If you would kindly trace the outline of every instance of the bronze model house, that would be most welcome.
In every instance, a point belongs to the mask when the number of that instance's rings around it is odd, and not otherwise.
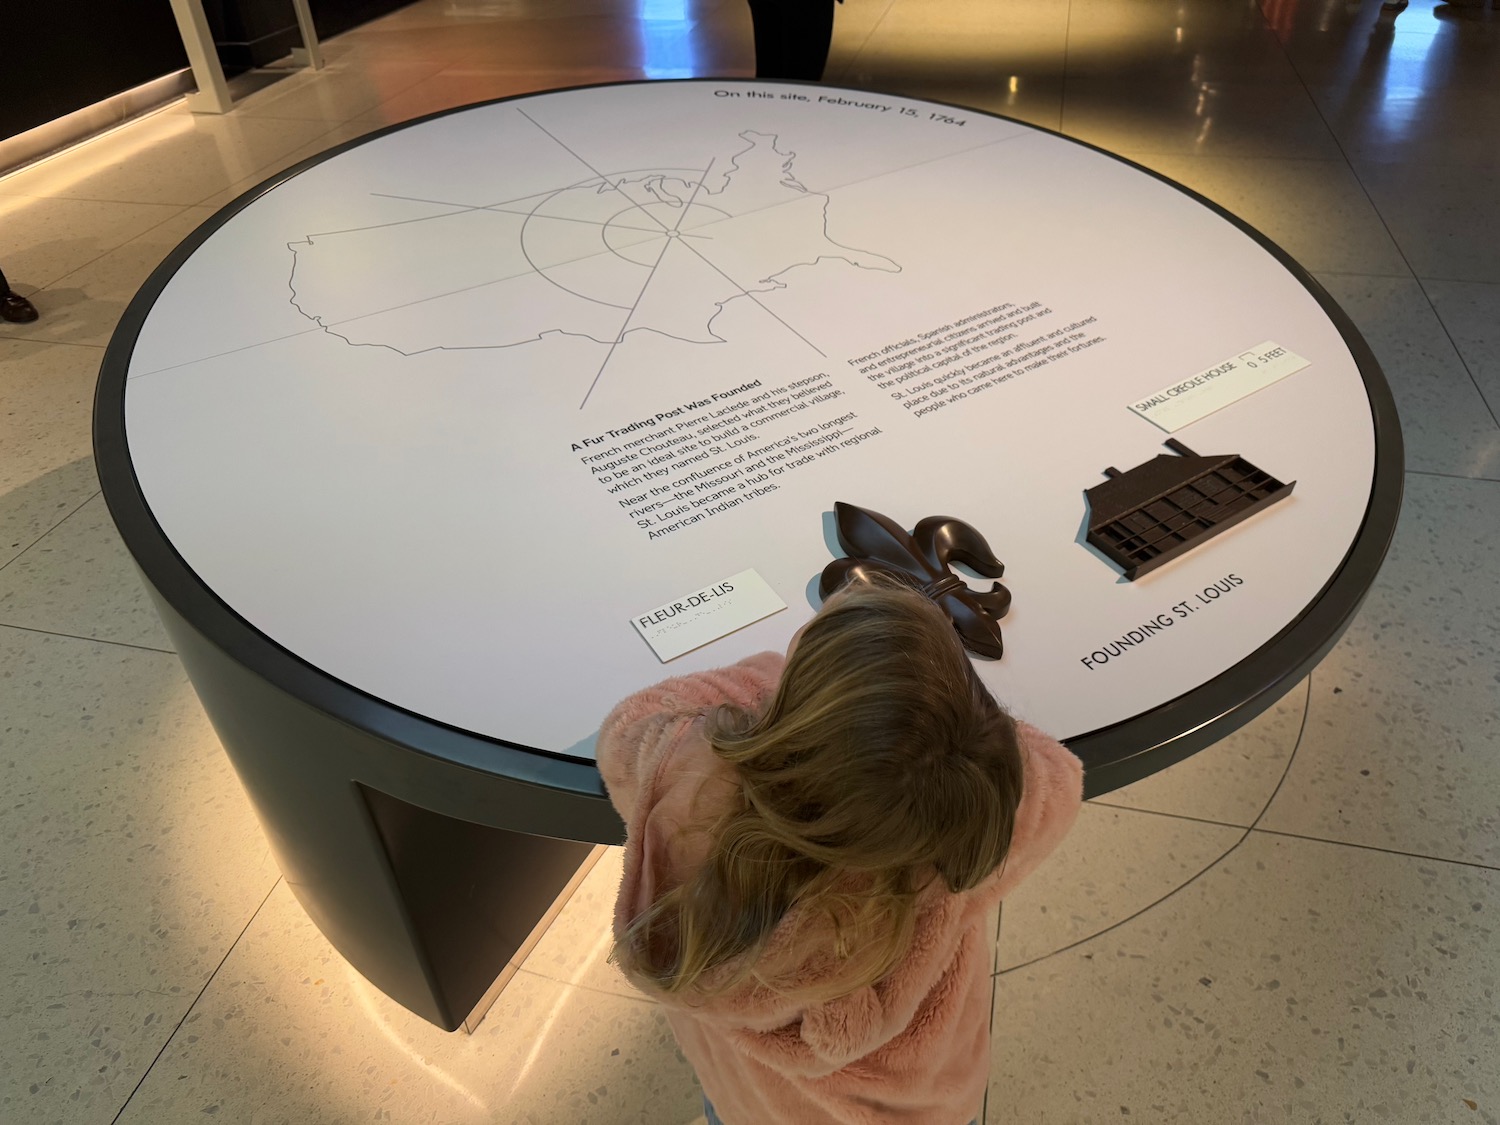
[[[1179,456],[1162,454],[1124,473],[1111,466],[1104,471],[1109,480],[1084,491],[1089,508],[1087,541],[1120,566],[1130,581],[1188,552],[1210,538],[1291,494],[1296,482],[1284,483],[1236,454],[1199,456],[1175,438],[1164,443]]]

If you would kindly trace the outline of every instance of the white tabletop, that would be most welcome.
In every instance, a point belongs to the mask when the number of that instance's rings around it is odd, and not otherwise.
[[[1107,155],[1019,123],[903,98],[796,84],[685,82],[584,89],[478,106],[387,133],[328,158],[265,192],[219,225],[167,283],[137,336],[124,403],[130,456],[152,515],[190,568],[248,623],[309,664],[382,700],[443,723],[524,746],[588,758],[597,721],[620,696],[656,680],[783,645],[813,610],[817,574],[838,552],[828,516],[836,499],[881,511],[909,528],[925,515],[959,516],[988,536],[1014,595],[1003,660],[977,663],[986,682],[1021,715],[1065,738],[1123,721],[1186,693],[1261,647],[1312,602],[1348,553],[1369,503],[1374,456],[1370,402],[1348,346],[1310,292],[1255,239],[1182,191]],[[1239,454],[1297,489],[1291,497],[1133,583],[1084,542],[1084,489],[1163,452],[1165,433],[1128,406],[1269,340],[1307,360],[1307,367],[1176,432],[1198,454]],[[790,608],[663,665],[633,627],[632,617],[753,567]],[[969,347],[976,375],[1010,375],[942,405],[916,400],[948,341]],[[1173,621],[1102,664],[1085,658],[1163,615]],[[764,448],[795,449],[775,475],[749,470]]]

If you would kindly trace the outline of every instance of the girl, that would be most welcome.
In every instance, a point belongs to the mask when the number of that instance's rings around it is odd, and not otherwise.
[[[1081,800],[1082,765],[1058,743],[1006,714],[979,681],[949,620],[922,593],[903,585],[862,583],[837,590],[792,641],[785,658],[767,652],[726,668],[672,679],[627,698],[604,720],[597,759],[612,800],[626,824],[625,870],[615,911],[615,958],[632,982],[663,1004],[673,1031],[703,1085],[710,1125],[962,1125],[976,1116],[988,1078],[993,908],[1058,843],[1074,819]]]

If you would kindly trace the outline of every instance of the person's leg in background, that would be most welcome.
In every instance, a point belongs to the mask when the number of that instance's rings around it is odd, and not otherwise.
[[[757,78],[820,80],[828,57],[833,25],[835,0],[748,0],[753,22]]]
[[[0,271],[0,320],[15,323],[27,323],[38,319],[38,312],[30,301],[12,291],[2,271]]]

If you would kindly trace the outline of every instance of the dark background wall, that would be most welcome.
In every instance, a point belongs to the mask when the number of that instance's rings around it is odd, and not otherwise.
[[[0,8],[0,139],[11,136],[188,65],[168,0],[51,0],[47,2],[4,3]]]
[[[214,37],[218,54],[227,74],[231,76],[256,66],[262,66],[284,56],[301,42],[290,0],[203,0],[205,14]]]
[[[230,75],[257,66],[263,66],[284,56],[301,42],[290,0],[203,0],[205,13],[213,32],[221,61]],[[327,38],[399,7],[412,0],[309,0],[319,38]]]
[[[0,4],[0,139],[7,138],[188,65],[168,0],[19,0]],[[227,71],[231,73],[281,57],[299,42],[290,0],[205,0],[205,9]],[[411,0],[310,0],[319,37],[329,37],[399,7]]]

